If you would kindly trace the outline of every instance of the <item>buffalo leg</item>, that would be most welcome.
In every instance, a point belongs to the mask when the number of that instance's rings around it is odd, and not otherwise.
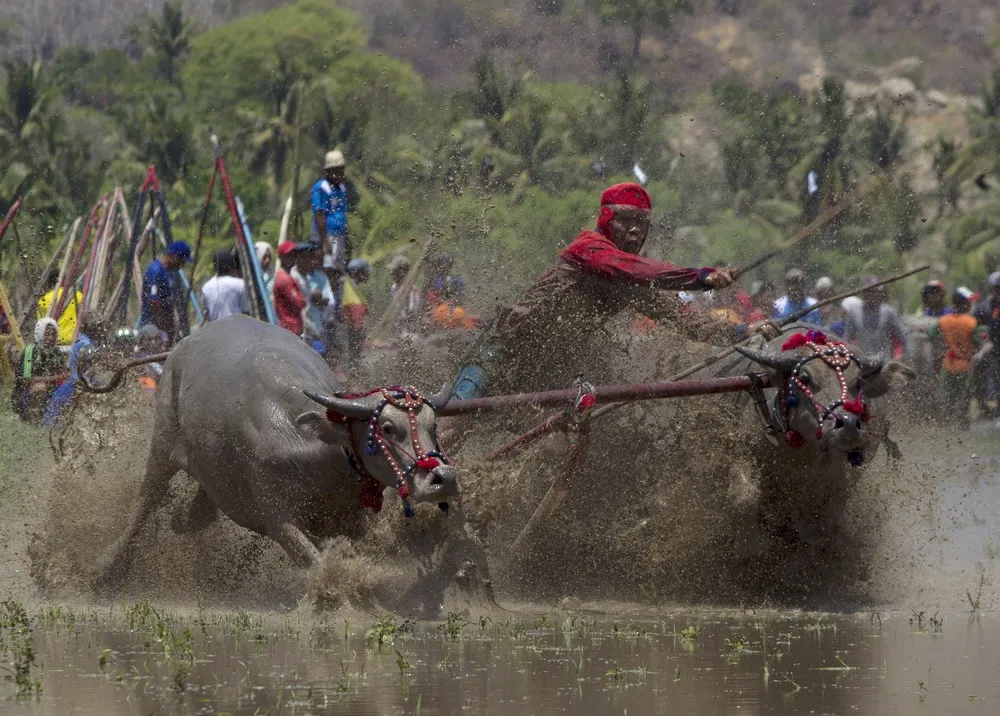
[[[153,448],[147,461],[146,474],[140,488],[141,504],[124,533],[116,542],[106,555],[99,568],[97,583],[98,590],[106,593],[119,587],[127,576],[136,556],[138,537],[152,513],[166,500],[170,480],[177,470],[169,458],[169,451]]]
[[[279,543],[293,561],[303,568],[311,568],[320,562],[320,553],[318,549],[300,529],[290,522],[284,522],[276,525],[270,536]]]
[[[173,530],[179,534],[186,534],[198,532],[205,529],[218,518],[218,509],[203,488],[199,487],[197,493],[184,513],[176,515],[172,523]]]
[[[738,462],[731,467],[728,495],[732,512],[730,520],[734,531],[734,551],[737,558],[743,560],[761,556],[768,550],[767,538],[760,524],[760,507],[761,489],[757,481],[752,475],[750,466]]]

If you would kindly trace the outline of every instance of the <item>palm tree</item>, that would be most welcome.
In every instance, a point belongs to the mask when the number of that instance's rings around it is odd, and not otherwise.
[[[164,78],[168,83],[178,85],[178,69],[180,63],[190,50],[190,43],[193,32],[193,26],[186,18],[179,0],[166,0],[163,5],[160,17],[152,19],[147,28],[139,33],[146,45],[161,57]]]

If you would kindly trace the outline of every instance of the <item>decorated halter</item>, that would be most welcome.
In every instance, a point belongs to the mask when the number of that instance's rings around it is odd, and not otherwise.
[[[396,478],[396,490],[404,505],[404,513],[407,518],[413,517],[416,511],[409,499],[408,477],[418,468],[429,471],[442,465],[452,465],[452,460],[438,447],[428,451],[423,448],[419,435],[417,415],[427,401],[422,394],[411,386],[378,389],[352,398],[365,397],[380,393],[382,398],[373,409],[368,422],[368,429],[364,449],[364,456],[373,457],[381,453],[389,464]],[[327,416],[330,421],[345,425],[350,436],[352,453],[348,455],[352,469],[361,476],[362,484],[360,499],[361,505],[379,512],[382,506],[382,485],[365,467],[363,459],[358,457],[359,445],[352,421],[328,408]],[[399,443],[384,434],[379,426],[379,418],[387,404],[407,413],[410,438],[414,451],[412,455]],[[396,454],[407,456],[411,463],[403,468]],[[447,502],[442,502],[437,505],[441,511],[448,513],[449,506]]]
[[[849,349],[845,343],[830,340],[823,332],[811,330],[806,333],[799,333],[792,336],[781,346],[783,351],[793,350],[804,347],[810,349],[811,353],[802,357],[793,368],[781,392],[785,442],[790,446],[797,448],[805,444],[804,436],[789,427],[789,411],[800,404],[800,395],[810,401],[818,419],[816,438],[821,440],[825,421],[832,416],[841,425],[841,418],[835,415],[837,407],[854,414],[863,422],[868,422],[870,416],[862,394],[859,380],[856,399],[849,399],[847,382],[843,372],[853,363],[861,368],[860,360]],[[811,388],[809,375],[801,373],[804,366],[815,360],[821,360],[832,369],[839,383],[839,399],[827,405],[817,400]],[[855,466],[864,463],[864,453],[856,449],[847,454],[848,461]]]

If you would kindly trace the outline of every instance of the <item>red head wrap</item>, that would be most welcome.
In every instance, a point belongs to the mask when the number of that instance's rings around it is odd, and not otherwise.
[[[610,226],[614,213],[610,206],[632,206],[640,209],[651,210],[651,198],[648,192],[640,185],[633,183],[621,183],[608,187],[601,195],[601,208],[597,222],[598,232],[611,239],[611,230]]]

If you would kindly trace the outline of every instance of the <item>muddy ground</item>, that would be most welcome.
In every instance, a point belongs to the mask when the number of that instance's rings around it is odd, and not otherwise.
[[[596,602],[748,604],[850,610],[920,601],[955,606],[978,593],[984,605],[994,602],[995,515],[1000,427],[978,422],[970,433],[956,434],[911,419],[898,421],[896,431],[907,459],[894,465],[882,454],[858,476],[834,542],[810,547],[783,544],[752,560],[737,559],[732,544],[742,526],[727,519],[728,469],[746,454],[748,429],[725,396],[630,406],[604,422],[592,439],[587,458],[558,509],[515,551],[510,548],[568,458],[567,437],[553,435],[506,461],[485,461],[484,454],[543,415],[529,412],[476,421],[463,433],[455,456],[466,489],[461,508],[445,520],[429,505],[411,523],[403,519],[392,496],[365,540],[353,545],[339,539],[326,546],[326,564],[313,574],[302,574],[275,544],[221,519],[199,534],[178,534],[173,525],[193,493],[193,483],[181,473],[173,481],[170,499],[143,536],[143,554],[122,598],[146,597],[166,603],[269,610],[308,606],[406,612],[434,617],[466,603],[454,580],[465,578],[471,565],[492,580],[500,604]],[[121,532],[137,498],[151,427],[151,396],[137,389],[82,401],[67,425],[50,435],[13,423],[6,432],[0,483],[0,529],[8,567],[0,572],[0,593],[57,602],[92,601],[91,582],[98,558]],[[704,355],[705,347],[689,346],[667,361],[644,360],[651,352],[661,356],[660,335],[628,346],[633,379],[660,379]],[[452,366],[438,359],[419,373],[420,383],[435,387]],[[594,380],[616,379],[613,372]]]

